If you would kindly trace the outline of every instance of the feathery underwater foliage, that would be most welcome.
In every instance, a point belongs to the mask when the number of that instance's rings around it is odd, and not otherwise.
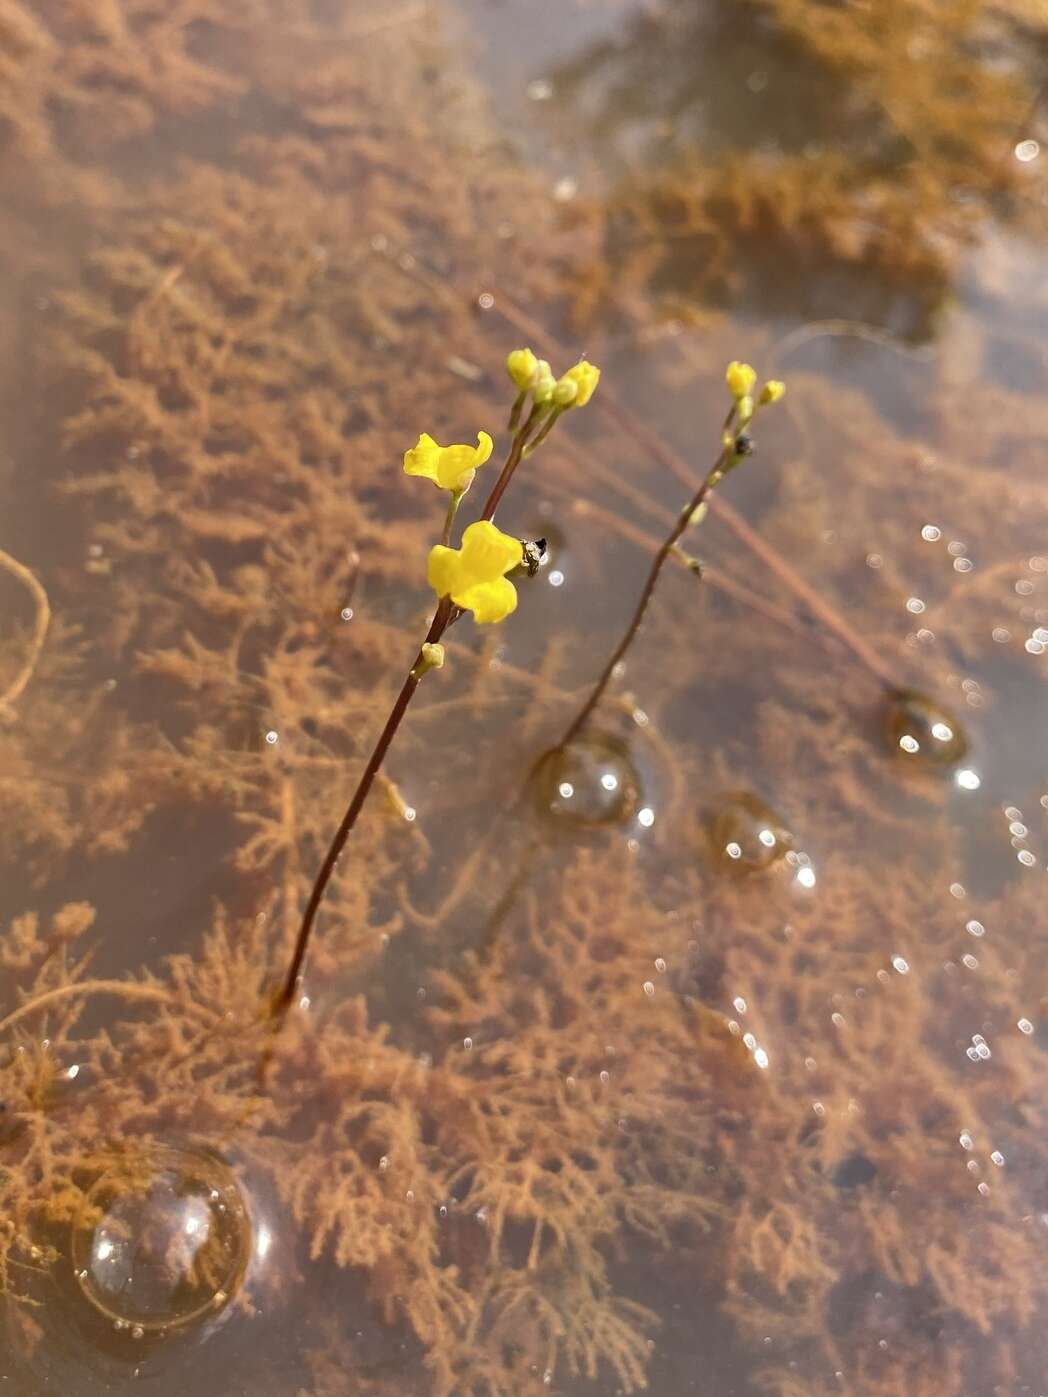
[[[627,738],[655,824],[564,835],[531,809],[503,810],[574,709],[622,615],[592,631],[583,598],[612,576],[639,576],[646,536],[664,532],[663,483],[619,432],[586,424],[599,451],[553,440],[507,518],[553,520],[572,571],[565,589],[522,585],[513,641],[476,634],[421,697],[329,900],[306,987],[315,1002],[272,1041],[260,1010],[281,971],[312,872],[430,600],[422,562],[435,535],[431,499],[395,467],[420,427],[454,442],[502,400],[505,329],[473,308],[490,268],[516,300],[549,306],[566,283],[585,307],[592,267],[532,176],[501,161],[462,163],[491,134],[454,69],[430,74],[438,35],[412,20],[410,47],[377,7],[352,6],[338,29],[294,3],[0,6],[3,104],[0,265],[25,268],[51,306],[22,314],[24,400],[48,406],[18,425],[18,458],[47,464],[19,486],[40,511],[68,510],[74,547],[42,566],[56,618],[30,687],[0,731],[5,871],[27,855],[62,888],[9,911],[0,938],[3,998],[4,1041],[0,1080],[0,1282],[19,1315],[115,1143],[194,1139],[225,1152],[248,1192],[272,1197],[287,1269],[249,1276],[242,1302],[284,1328],[306,1397],[362,1392],[508,1397],[583,1376],[637,1391],[676,1343],[730,1346],[774,1397],[830,1397],[842,1369],[857,1392],[945,1397],[1029,1380],[1028,1337],[1045,1316],[1042,896],[994,802],[903,772],[878,746],[878,687],[739,551],[711,510],[707,583],[670,570],[599,728]],[[1024,644],[1048,603],[1039,539],[1048,493],[1034,468],[1048,440],[1048,385],[1037,342],[966,316],[935,364],[880,340],[862,346],[905,410],[892,421],[870,395],[824,371],[817,329],[780,347],[790,392],[760,444],[760,529],[891,662],[965,712],[993,750],[1008,682],[1044,683]],[[740,230],[768,228],[803,262],[816,249],[942,285],[952,235],[970,216],[943,199],[956,165],[930,154],[898,189],[834,160],[736,155],[712,186],[694,185],[711,272],[743,277]],[[918,112],[866,30],[876,11],[844,8],[816,35],[799,0],[776,0],[781,24],[909,140],[939,140],[954,108],[929,77]],[[222,847],[235,891],[209,927],[171,907],[173,957],[119,915],[178,829],[197,818]],[[725,879],[709,852],[704,820],[719,791],[757,789],[782,813],[818,878],[807,890],[788,861],[760,879]],[[999,6],[938,6],[929,61],[949,72],[967,25],[1037,20]],[[967,101],[958,157],[985,191],[1003,102]],[[347,1327],[341,1285],[361,1291],[403,1366],[371,1371]],[[1044,863],[1039,775],[1022,762],[996,779]],[[669,385],[719,379],[721,348],[698,343],[658,361]],[[1015,248],[972,270],[995,305],[1025,276]],[[2,627],[4,683],[24,654],[29,613]],[[648,280],[609,250],[620,302]],[[690,402],[684,431],[707,447],[703,405]],[[977,64],[971,91],[997,95],[1003,79]],[[142,172],[135,141],[172,151]],[[977,1066],[965,1054],[974,1031],[993,1049]],[[615,228],[617,195],[587,216]],[[192,134],[203,118],[215,134],[204,158]],[[1027,276],[1028,314],[1048,308]],[[955,570],[954,539],[979,566]],[[893,23],[927,13],[899,0]],[[973,835],[989,868],[971,872]],[[293,1337],[306,1310],[319,1333]],[[857,227],[862,199],[882,215]]]

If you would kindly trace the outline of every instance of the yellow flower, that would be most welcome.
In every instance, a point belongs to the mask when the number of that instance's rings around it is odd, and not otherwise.
[[[475,471],[490,458],[493,447],[492,438],[485,432],[478,432],[478,446],[458,445],[442,447],[425,432],[421,435],[416,446],[404,454],[404,470],[409,475],[426,477],[441,488],[461,493],[468,489],[473,480]]]
[[[734,398],[740,399],[750,394],[755,385],[757,376],[755,370],[748,364],[733,360],[727,367],[726,378],[727,385]]]
[[[563,375],[561,382],[573,381],[577,387],[577,391],[570,405],[576,407],[585,406],[590,400],[598,385],[601,373],[600,369],[585,360],[581,360]]]
[[[523,392],[531,388],[535,380],[540,362],[529,347],[512,351],[507,357],[507,368],[510,378],[518,389]]]
[[[438,597],[449,596],[456,606],[473,611],[476,622],[483,624],[499,622],[515,610],[517,603],[516,588],[504,575],[522,562],[523,553],[522,542],[503,533],[490,521],[478,521],[465,529],[460,550],[436,544],[431,550],[428,566],[428,580]]]
[[[762,405],[768,405],[778,402],[784,395],[786,388],[783,382],[775,380],[768,380],[762,389],[759,400]]]

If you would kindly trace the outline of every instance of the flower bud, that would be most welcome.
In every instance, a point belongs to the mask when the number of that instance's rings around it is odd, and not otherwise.
[[[540,362],[529,347],[512,351],[507,358],[507,370],[511,379],[517,388],[522,392],[532,387],[536,377]]]
[[[760,405],[769,405],[778,402],[783,396],[786,390],[785,384],[777,380],[768,380],[762,390],[759,399]]]
[[[436,643],[427,643],[422,644],[421,651],[422,660],[425,670],[442,668],[445,660],[445,651],[443,645]]]
[[[541,406],[547,404],[551,401],[556,383],[548,361],[538,360],[533,387],[533,398],[536,405]]]
[[[749,364],[733,360],[728,366],[726,372],[726,381],[729,391],[736,400],[740,400],[751,393],[755,385],[757,376],[755,371]]]
[[[555,406],[565,408],[574,404],[579,396],[579,386],[575,380],[565,375],[555,384],[552,395],[552,400]]]
[[[577,393],[572,401],[574,406],[579,407],[585,406],[590,400],[598,385],[601,372],[599,368],[585,360],[581,360],[566,372],[560,382],[573,381],[577,387]]]
[[[740,422],[744,425],[749,422],[753,415],[754,411],[754,400],[752,396],[748,394],[737,399],[736,405]]]

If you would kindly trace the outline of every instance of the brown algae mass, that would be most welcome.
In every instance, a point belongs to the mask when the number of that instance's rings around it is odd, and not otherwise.
[[[720,867],[732,873],[747,874],[765,870],[781,860],[793,846],[793,837],[780,818],[761,798],[748,791],[734,791],[721,796],[709,820],[709,841],[714,856]]]
[[[911,768],[949,769],[962,761],[970,748],[963,725],[956,717],[927,696],[915,690],[905,689],[891,692],[886,696],[883,709],[884,734],[889,751],[905,760]]]
[[[75,1275],[85,1298],[120,1330],[129,1331],[132,1337],[153,1336],[203,1322],[223,1309],[241,1286],[252,1248],[252,1232],[244,1200],[231,1171],[215,1157],[192,1150],[160,1147],[117,1160],[85,1194],[73,1223],[71,1254]]]
[[[640,778],[626,744],[615,737],[600,733],[584,733],[565,745],[551,750],[539,761],[534,778],[540,807],[556,821],[583,827],[624,824],[638,812],[641,792]]]

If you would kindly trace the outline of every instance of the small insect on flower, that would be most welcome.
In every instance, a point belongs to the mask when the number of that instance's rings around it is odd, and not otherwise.
[[[459,607],[473,612],[475,621],[480,624],[497,623],[513,612],[517,604],[517,590],[505,575],[523,562],[524,550],[522,542],[503,533],[491,522],[483,520],[470,525],[463,533],[461,549],[435,545],[429,554],[428,582],[440,598],[448,597]]]
[[[440,488],[463,494],[472,483],[476,470],[490,458],[493,447],[492,437],[482,430],[478,435],[478,446],[458,445],[443,447],[425,432],[421,435],[416,446],[404,454],[404,472],[409,475],[426,477]]]
[[[547,550],[547,542],[544,537],[536,540],[523,542],[523,554],[522,567],[530,577],[536,576],[541,566]]]

